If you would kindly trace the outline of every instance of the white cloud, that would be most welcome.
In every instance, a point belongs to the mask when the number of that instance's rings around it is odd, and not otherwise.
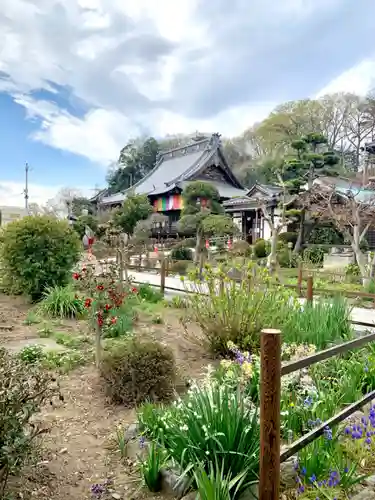
[[[0,180],[0,206],[12,206],[25,207],[24,190],[25,186],[22,182],[6,181]],[[60,203],[60,199],[59,195],[61,190],[68,189],[58,185],[56,186],[44,185],[33,183],[29,183],[29,203],[35,203],[41,206],[43,206],[51,200],[54,205]],[[83,186],[81,187],[76,187],[72,190],[87,197],[92,196],[93,192],[90,188]]]
[[[122,146],[130,139],[146,132],[159,136],[176,133],[190,133],[196,130],[220,132],[225,135],[235,135],[266,116],[278,102],[270,90],[268,101],[256,97],[239,100],[217,112],[217,105],[207,118],[196,118],[197,114],[182,111],[183,103],[190,98],[181,89],[190,89],[198,95],[203,95],[202,102],[215,101],[215,89],[224,81],[242,82],[245,87],[267,87],[270,81],[278,82],[278,70],[293,76],[280,58],[280,68],[273,69],[271,56],[277,54],[278,45],[288,52],[288,60],[293,59],[288,42],[296,26],[289,28],[282,20],[298,21],[304,34],[309,35],[303,24],[313,18],[333,15],[343,2],[339,0],[287,0],[283,2],[236,0],[230,10],[227,2],[216,0],[210,4],[195,0],[124,0],[3,0],[0,15],[0,71],[10,76],[0,81],[0,91],[10,92],[17,103],[26,109],[29,117],[35,120],[33,139],[56,148],[84,156],[105,166],[116,158]],[[331,82],[319,94],[340,91],[366,92],[374,78],[375,62],[368,59]],[[82,117],[73,116],[60,103],[57,85],[69,90],[73,104],[75,99],[82,101],[88,110]],[[52,92],[55,102],[35,97],[32,93],[41,90]],[[210,82],[203,94],[199,85],[202,75]],[[183,83],[177,100],[173,93],[176,80]],[[272,37],[285,24],[286,29],[272,46]],[[265,66],[259,70],[257,66],[257,53]],[[248,38],[243,38],[244,33],[254,34],[254,43]],[[238,68],[247,67],[247,73],[236,74]],[[237,91],[227,88],[223,89],[233,94]],[[297,55],[295,59],[302,65],[302,59]],[[225,59],[228,70],[220,64]],[[208,8],[204,18],[200,12]],[[210,70],[217,69],[218,77]],[[302,66],[298,72],[303,74]]]
[[[24,184],[19,182],[7,181],[0,181],[0,206],[11,206],[24,207],[25,203],[24,196]],[[33,183],[29,185],[29,203],[36,203],[43,206],[48,200],[55,197],[61,187],[57,186],[46,186]]]
[[[318,93],[317,97],[332,93],[352,93],[362,95],[366,95],[375,85],[375,59],[366,59],[343,73],[333,80]]]

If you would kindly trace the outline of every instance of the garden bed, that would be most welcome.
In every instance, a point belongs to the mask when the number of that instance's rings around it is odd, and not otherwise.
[[[68,366],[58,377],[64,401],[55,402],[53,406],[48,405],[37,417],[50,431],[44,435],[41,453],[35,459],[35,463],[26,467],[19,478],[11,478],[10,490],[21,494],[20,498],[67,500],[92,499],[91,486],[109,479],[108,493],[100,498],[130,498],[133,491],[138,499],[147,496],[147,490],[139,490],[139,474],[135,472],[134,464],[121,459],[112,439],[117,427],[126,428],[128,424],[135,421],[135,411],[109,404],[104,395],[99,375],[93,364],[92,340],[78,349],[83,358],[81,367]],[[18,352],[26,345],[35,345],[45,339],[40,337],[41,331],[46,328],[68,335],[73,339],[89,334],[87,322],[83,320],[37,320],[33,309],[23,298],[0,295],[0,328],[7,324],[11,329],[0,329],[0,346]],[[165,308],[160,304],[140,312],[135,331],[142,335],[157,339],[172,347],[182,377],[200,378],[208,359],[201,350],[180,337],[181,328],[179,322],[181,311]],[[161,318],[155,324],[155,317]],[[48,340],[53,338],[53,332]]]

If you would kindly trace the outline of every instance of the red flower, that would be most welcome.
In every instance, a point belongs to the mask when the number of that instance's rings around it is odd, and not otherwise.
[[[80,275],[79,273],[74,273],[73,275],[73,279],[78,280],[79,280],[81,276]]]
[[[134,287],[131,289],[132,293],[138,293],[138,289]]]
[[[86,298],[84,305],[85,308],[89,308],[91,306],[93,299],[91,298]]]
[[[109,304],[106,304],[105,306],[105,310],[108,311],[113,307]]]
[[[117,321],[117,317],[113,317],[112,316],[111,321],[112,324],[116,324]]]
[[[103,316],[99,311],[97,318],[97,322],[99,327],[102,327],[104,322]]]
[[[103,291],[104,290],[104,286],[102,285],[97,285],[96,289],[100,291]]]

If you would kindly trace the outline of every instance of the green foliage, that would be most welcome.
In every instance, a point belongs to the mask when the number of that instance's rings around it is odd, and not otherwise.
[[[233,221],[232,217],[225,215],[218,214],[214,214],[206,217],[202,222],[202,227],[203,233],[207,236],[217,236],[232,235],[237,232],[237,228]]]
[[[304,342],[315,345],[318,349],[324,349],[332,343],[350,339],[353,334],[351,327],[350,319],[351,309],[343,298],[338,297],[329,302],[320,299],[312,305],[296,306],[290,309],[289,313],[280,326],[283,332],[283,340],[287,343],[298,343],[303,338]]]
[[[350,263],[352,264],[348,264],[345,268],[345,275],[350,278],[353,277],[359,277],[361,276],[361,272],[359,267],[358,264],[356,264]]]
[[[323,247],[313,246],[311,247],[307,247],[303,252],[303,256],[304,260],[305,260],[311,263],[311,264],[319,266],[323,264],[324,259],[324,255],[325,253]]]
[[[227,269],[222,266],[216,270],[207,265],[203,273],[204,282],[200,281],[199,270],[194,270],[189,274],[189,278],[194,283],[188,288],[196,293],[186,297],[192,319],[198,323],[203,333],[198,339],[207,349],[216,354],[228,354],[228,342],[232,342],[242,348],[250,350],[259,347],[261,328],[272,327],[280,327],[284,319],[285,309],[290,301],[290,294],[288,290],[270,286],[270,277],[267,271],[259,270],[256,283],[254,283],[254,267],[250,265],[244,270],[242,278],[238,284],[227,277]],[[205,293],[208,287],[208,294]]]
[[[43,349],[40,345],[31,345],[29,346],[25,346],[18,354],[18,358],[23,362],[27,364],[33,364],[38,363],[45,358],[45,353]]]
[[[139,221],[147,219],[152,212],[152,208],[149,202],[147,195],[139,194],[129,194],[124,201],[122,207],[115,212],[114,217],[114,224],[124,232],[130,235],[133,233],[136,226]]]
[[[39,306],[39,311],[42,315],[46,315],[53,318],[79,318],[83,316],[85,311],[84,302],[77,294],[72,284],[69,284],[65,286],[55,286],[46,288],[43,293],[43,298]]]
[[[333,245],[343,245],[345,242],[344,236],[332,225],[328,226],[326,225],[322,226],[318,224],[312,230],[309,236],[308,240],[310,244]]]
[[[164,446],[171,458],[175,460],[190,476],[194,476],[194,468],[202,467],[209,474],[213,463],[217,464],[224,477],[229,478],[243,475],[243,482],[236,489],[237,483],[233,484],[231,490],[231,498],[236,498],[257,479],[259,464],[259,428],[258,415],[247,407],[240,392],[217,384],[201,387],[193,386],[189,393],[175,405],[166,408],[147,405],[141,407],[138,416],[143,432],[152,438],[157,440]]]
[[[284,247],[279,248],[277,254],[277,261],[280,267],[283,268],[294,268],[298,267],[298,256],[291,251],[293,250],[286,248],[288,247],[282,246]]]
[[[114,402],[123,404],[127,406],[132,406],[149,399],[156,401],[161,401],[172,397],[176,375],[176,366],[172,351],[167,347],[157,342],[145,340],[135,337],[118,345],[113,349],[105,353],[100,368],[101,375],[105,384],[106,393]]]
[[[147,488],[152,492],[158,492],[161,490],[162,482],[161,470],[164,468],[167,462],[167,455],[165,449],[159,446],[154,442],[153,442],[148,446],[146,458],[140,462],[140,472],[144,483]]]
[[[31,310],[32,311],[28,311],[27,315],[24,321],[24,324],[27,325],[31,325],[40,323],[40,318],[36,312]]]
[[[269,246],[265,240],[261,238],[260,238],[258,239],[257,239],[254,245],[254,253],[256,257],[257,258],[261,259],[262,258],[266,258],[269,253]]]
[[[107,179],[110,193],[114,193],[125,190],[129,188],[141,179],[154,168],[160,148],[159,144],[153,137],[149,137],[145,141],[135,140],[130,141],[121,151],[119,156],[118,163],[108,172]]]
[[[179,231],[183,233],[196,233],[204,234],[203,221],[212,214],[223,214],[223,209],[219,202],[220,202],[220,195],[216,188],[207,182],[199,181],[193,181],[187,185],[182,194],[184,204],[181,213],[181,217],[178,224]],[[206,229],[211,230],[213,225],[209,224]]]
[[[187,272],[189,264],[189,261],[187,260],[180,260],[178,261],[172,262],[169,269],[171,273],[177,273],[175,274],[185,275]]]
[[[78,220],[74,221],[73,228],[78,234],[81,240],[85,234],[86,228],[88,225],[95,235],[96,234],[98,233],[98,227],[99,225],[98,220],[94,215],[90,214],[86,215],[81,215],[76,219]]]
[[[150,303],[157,303],[163,300],[163,296],[158,289],[155,288],[148,284],[141,284],[138,288],[138,297]]]
[[[245,474],[241,473],[231,480],[231,472],[229,475],[225,475],[223,467],[211,463],[208,472],[202,467],[201,467],[194,471],[194,478],[196,485],[198,495],[200,500],[227,500],[231,498],[237,498],[242,483],[245,478]]]
[[[9,292],[25,293],[30,295],[33,300],[40,299],[47,287],[62,286],[69,281],[71,270],[79,259],[81,246],[78,236],[69,226],[67,222],[47,216],[29,216],[10,223],[3,229],[1,237],[0,256],[7,286]]]
[[[253,252],[251,245],[246,241],[244,240],[236,240],[238,241],[234,241],[230,250],[230,253],[236,256],[238,256],[251,257]]]
[[[173,248],[172,249],[170,254],[170,258],[174,261],[192,261],[193,257],[192,251],[190,248],[184,247],[179,247],[181,246]]]
[[[16,357],[10,354],[4,349],[0,349],[0,430],[0,497],[3,498],[9,474],[16,474],[32,454],[36,445],[36,438],[44,432],[40,423],[34,417],[46,403],[58,392],[50,374],[41,369],[38,364],[25,364]]]
[[[295,245],[298,237],[298,233],[294,232],[284,232],[279,235],[279,240],[283,242],[287,245],[288,243],[292,243],[293,244],[292,248],[294,248]]]

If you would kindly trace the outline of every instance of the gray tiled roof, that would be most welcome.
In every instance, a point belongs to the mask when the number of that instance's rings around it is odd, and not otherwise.
[[[102,198],[101,203],[106,204],[121,203],[125,198],[128,193],[155,195],[162,194],[171,191],[177,184],[182,187],[182,183],[187,180],[216,154],[218,146],[213,136],[182,147],[177,148],[163,153],[153,170],[128,190],[121,193],[117,193],[107,197]],[[219,182],[219,191],[222,197],[228,197],[237,196],[243,194],[243,190]]]
[[[217,181],[210,181],[210,184],[214,186],[218,191],[220,195],[221,198],[232,198],[236,197],[245,196],[248,191],[249,190],[241,189],[237,188],[225,183]],[[183,189],[187,183],[188,185],[187,181],[180,184]]]

